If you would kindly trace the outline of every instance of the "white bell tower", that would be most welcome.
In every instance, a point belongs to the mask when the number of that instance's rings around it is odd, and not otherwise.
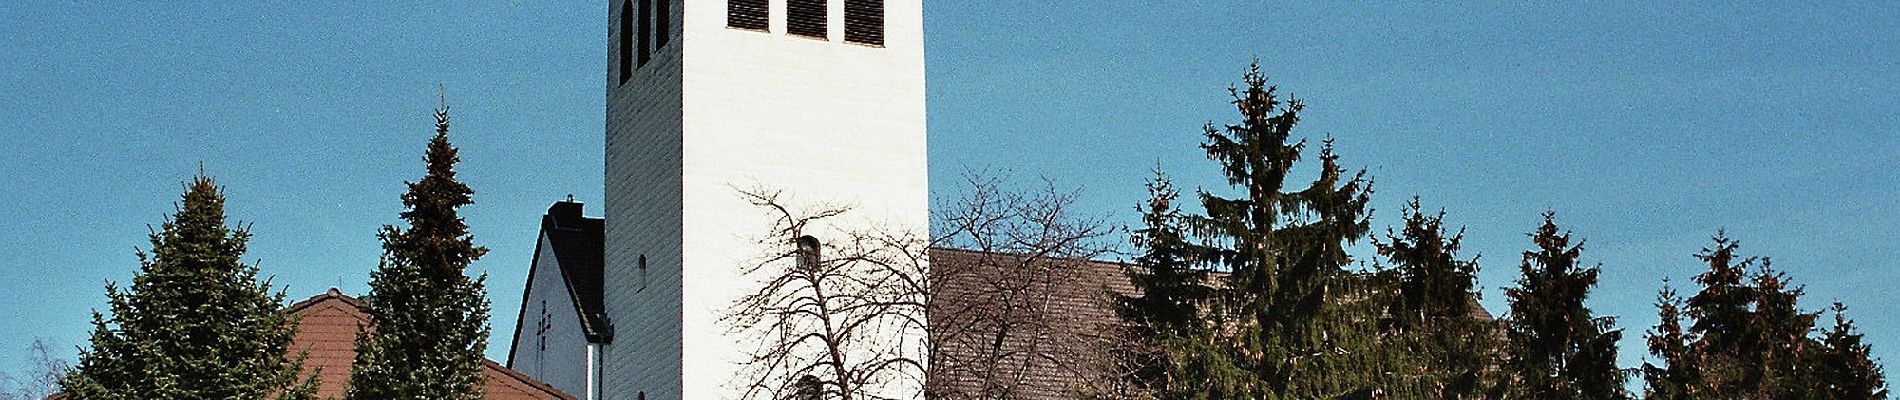
[[[771,222],[768,215],[745,202],[737,190],[760,187],[781,189],[798,203],[852,205],[855,219],[925,232],[928,224],[922,0],[611,0],[606,83],[606,150],[605,309],[615,337],[603,350],[602,398],[610,400],[737,399],[741,391],[733,380],[749,347],[720,320],[737,298],[754,289],[738,267],[766,251],[755,243]]]

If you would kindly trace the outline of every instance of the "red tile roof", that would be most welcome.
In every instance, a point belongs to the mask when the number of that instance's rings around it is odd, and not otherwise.
[[[341,293],[333,288],[325,293],[291,305],[287,311],[298,319],[299,329],[291,345],[292,351],[307,351],[305,371],[317,371],[320,379],[318,397],[324,399],[338,399],[343,397],[355,354],[354,341],[359,330],[368,323],[368,317],[362,310],[364,304],[361,300]],[[485,359],[486,398],[501,400],[577,400],[549,385]],[[69,400],[70,396],[57,392],[46,400]]]
[[[364,305],[362,301],[333,290],[292,305],[287,311],[299,319],[300,328],[292,344],[293,351],[308,351],[305,368],[319,371],[320,379],[319,398],[341,398],[346,386],[350,369],[355,356],[354,341],[359,330],[367,324],[368,318],[361,309]],[[486,379],[487,398],[501,400],[574,400],[575,398],[549,385],[490,361],[486,361],[483,374]]]

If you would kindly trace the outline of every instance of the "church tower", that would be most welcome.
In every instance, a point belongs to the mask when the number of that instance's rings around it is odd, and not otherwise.
[[[851,205],[853,221],[925,232],[928,224],[922,0],[611,0],[606,85],[604,308],[613,339],[603,347],[601,394],[608,400],[736,399],[743,390],[734,379],[751,344],[721,321],[736,299],[755,288],[758,278],[739,275],[739,267],[769,251],[756,244],[769,227],[770,216],[740,197],[741,189],[779,189],[797,204]]]

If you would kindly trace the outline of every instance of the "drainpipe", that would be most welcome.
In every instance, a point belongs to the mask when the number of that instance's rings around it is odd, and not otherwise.
[[[601,357],[601,344],[597,343],[588,343],[586,349],[585,396],[585,400],[600,400]]]

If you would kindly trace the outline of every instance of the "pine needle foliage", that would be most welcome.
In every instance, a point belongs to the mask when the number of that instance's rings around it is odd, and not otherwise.
[[[1515,397],[1547,399],[1620,399],[1629,397],[1623,388],[1628,374],[1616,366],[1617,343],[1621,338],[1621,331],[1615,328],[1615,318],[1595,316],[1585,303],[1592,288],[1597,284],[1600,266],[1585,266],[1580,262],[1583,240],[1573,243],[1571,234],[1558,228],[1552,212],[1546,211],[1542,225],[1529,235],[1535,247],[1523,253],[1516,287],[1504,290],[1512,309],[1506,323],[1507,353],[1505,368],[1515,374]]]
[[[273,292],[269,281],[258,282],[256,266],[242,261],[250,235],[246,229],[226,226],[225,197],[212,178],[200,174],[187,185],[180,206],[150,237],[151,250],[138,252],[141,269],[127,289],[109,283],[106,288],[111,317],[94,311],[91,349],[83,351],[76,370],[59,383],[64,392],[76,399],[308,399],[314,397],[317,376],[303,373],[304,355],[290,353],[297,323],[283,309],[284,292]]]
[[[406,229],[386,225],[379,234],[385,253],[378,269],[371,273],[371,294],[363,300],[371,324],[356,338],[356,353],[347,394],[348,399],[423,399],[474,400],[483,398],[484,350],[490,331],[487,321],[490,306],[484,291],[485,274],[470,279],[463,271],[488,250],[475,245],[457,209],[472,203],[473,190],[455,178],[454,166],[459,160],[458,151],[449,141],[449,115],[446,105],[436,111],[436,132],[426,152],[427,173],[420,181],[407,184],[409,190],[401,197],[406,210],[400,215],[410,226]]]

